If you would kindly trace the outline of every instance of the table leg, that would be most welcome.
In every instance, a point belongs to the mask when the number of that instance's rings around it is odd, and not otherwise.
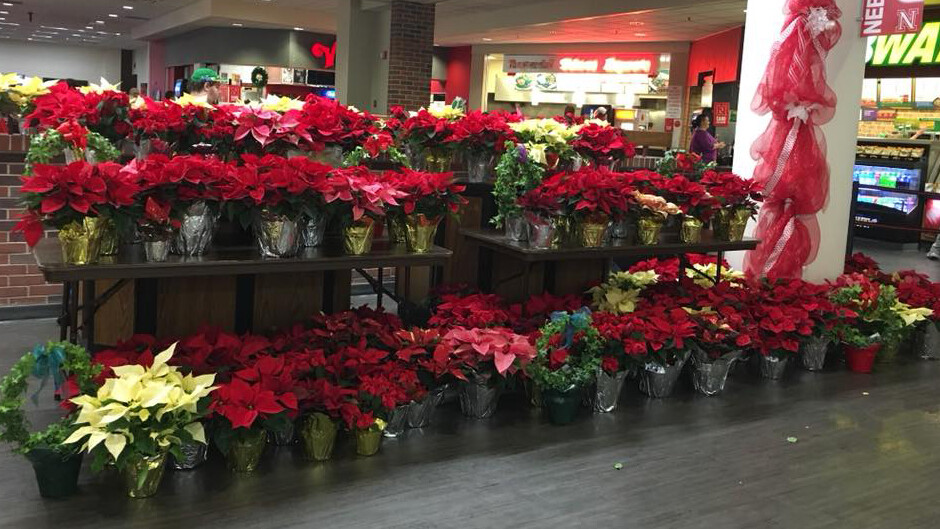
[[[530,284],[532,264],[531,262],[526,262],[524,265],[524,272],[522,278],[523,283],[522,294],[522,303],[526,303],[530,296]]]
[[[69,341],[75,344],[78,344],[78,320],[79,298],[79,293],[78,282],[72,282],[71,286],[69,290]]]
[[[481,291],[486,292],[492,292],[494,286],[494,265],[493,267],[494,254],[492,250],[480,245],[479,252],[478,273],[477,282]]]
[[[60,341],[66,341],[68,337],[68,326],[70,319],[69,307],[71,286],[71,282],[63,282],[63,295],[61,305],[61,310],[59,318],[57,320],[60,330]]]
[[[380,286],[376,293],[377,295],[377,308],[382,310],[383,306],[383,289],[380,287],[384,286],[384,280],[383,276],[384,274],[384,270],[381,266],[377,270],[377,279]]]
[[[91,353],[95,342],[95,329],[94,325],[95,311],[95,282],[92,280],[83,280],[82,295],[83,300],[82,305],[82,335],[85,347]]]
[[[722,264],[724,255],[724,251],[719,251],[717,254],[715,285],[719,284],[721,282],[722,272]]]

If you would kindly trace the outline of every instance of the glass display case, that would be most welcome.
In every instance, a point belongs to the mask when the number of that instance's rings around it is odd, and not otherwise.
[[[914,230],[920,227],[923,219],[924,202],[921,196],[899,191],[923,191],[925,183],[930,151],[930,142],[921,140],[877,140],[859,139],[853,179],[860,186],[855,207],[855,219],[865,224],[856,224],[855,235],[863,237],[894,242],[913,243],[919,241],[919,233]],[[879,223],[888,226],[913,228],[911,230],[880,228]]]

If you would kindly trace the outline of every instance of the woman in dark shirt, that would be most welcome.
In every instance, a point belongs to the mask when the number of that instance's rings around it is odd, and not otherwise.
[[[696,118],[693,123],[696,127],[691,139],[690,151],[694,153],[700,154],[704,162],[715,162],[717,157],[717,150],[725,147],[725,143],[717,141],[708,131],[710,124],[710,117],[703,115]]]

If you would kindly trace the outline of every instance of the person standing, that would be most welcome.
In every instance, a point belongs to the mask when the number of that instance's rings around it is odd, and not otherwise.
[[[703,162],[715,162],[717,158],[717,150],[721,149],[725,147],[725,143],[719,141],[709,132],[710,122],[710,118],[706,115],[700,115],[693,122],[695,130],[692,136],[690,147],[691,152],[701,155]]]

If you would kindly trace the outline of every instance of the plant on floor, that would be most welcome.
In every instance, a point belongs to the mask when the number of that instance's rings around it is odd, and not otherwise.
[[[830,297],[833,302],[857,315],[857,319],[840,323],[833,328],[841,341],[852,346],[863,347],[888,341],[899,335],[904,327],[904,320],[894,309],[898,300],[895,287],[878,283],[860,274],[848,274],[839,277],[834,283]]]
[[[588,291],[592,297],[595,308],[600,311],[618,314],[633,312],[644,288],[657,283],[659,276],[654,270],[639,270],[637,271],[626,271],[612,272],[606,281]]]
[[[564,392],[574,387],[579,388],[589,385],[594,379],[597,368],[601,365],[600,355],[603,344],[599,333],[592,323],[592,315],[587,308],[572,312],[559,312],[552,314],[549,322],[543,326],[536,344],[538,355],[525,369],[525,373],[541,388]]]

